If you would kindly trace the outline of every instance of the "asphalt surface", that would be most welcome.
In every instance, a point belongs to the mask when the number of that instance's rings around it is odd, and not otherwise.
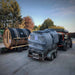
[[[28,56],[27,58],[27,50],[25,50],[21,52],[14,52],[16,51],[12,52],[8,52],[3,54],[0,54],[0,75],[75,75],[75,43],[73,43],[73,48],[71,48],[66,51],[58,51],[58,55],[57,58],[52,61],[46,61],[48,60],[44,61],[41,61],[29,58]],[[0,44],[1,48],[3,46],[4,48],[4,46]],[[75,39],[73,39],[73,42],[75,42]]]

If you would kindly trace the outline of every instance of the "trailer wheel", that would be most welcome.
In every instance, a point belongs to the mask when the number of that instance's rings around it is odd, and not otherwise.
[[[53,54],[48,54],[46,59],[50,61],[52,61],[54,58],[54,54],[52,53]]]
[[[52,53],[50,61],[51,59],[51,62],[54,58],[54,53],[53,55]]]
[[[3,52],[1,48],[0,49],[0,54]]]
[[[16,51],[21,52],[22,50],[22,48],[20,47],[16,49],[18,50]]]
[[[51,56],[48,55],[47,59],[50,61],[52,61],[54,58],[54,54],[52,52]]]
[[[57,56],[57,50],[54,54],[54,58],[58,57]]]

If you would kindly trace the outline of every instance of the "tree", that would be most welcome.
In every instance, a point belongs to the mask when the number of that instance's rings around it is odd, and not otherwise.
[[[1,9],[0,16],[0,23],[1,27],[7,27],[10,22],[9,19],[10,21],[10,14],[9,16],[10,12],[9,8],[10,4],[9,6],[10,2],[8,2],[8,0],[7,1],[3,0],[1,2],[0,8],[1,6],[0,11]]]
[[[40,30],[41,24],[40,26],[39,24],[37,29]]]
[[[41,30],[40,29],[41,25],[36,26],[36,24],[33,29],[33,31]]]
[[[35,25],[33,29],[33,30],[37,30],[38,27]]]
[[[52,26],[48,28],[57,29],[65,29],[65,28],[61,26],[55,26],[57,25],[53,26]]]
[[[6,15],[8,14],[7,7],[7,2],[4,2],[4,0],[2,0],[0,6],[0,28],[4,26],[5,26],[6,22]],[[4,24],[4,25],[3,26],[3,24]]]
[[[49,27],[54,26],[54,22],[50,19],[49,18],[45,20],[41,26],[40,29],[41,30],[45,29]]]
[[[34,27],[34,23],[31,17],[29,16],[28,16],[23,18],[25,20],[25,24],[24,22],[25,26],[24,28],[29,29],[31,32]]]
[[[38,26],[39,27],[38,31],[39,29],[42,30],[47,28],[58,29],[63,29],[65,28],[61,26],[57,26],[53,24],[55,23],[50,19],[48,19],[50,18],[46,19],[40,27]]]
[[[7,26],[14,27],[18,27],[18,26],[21,22],[22,21],[20,13],[20,8],[16,0],[5,0],[7,1],[3,0],[2,0],[1,4],[0,8],[1,6],[0,11],[1,9],[0,16],[0,26],[3,27],[1,26],[5,27],[9,27]],[[9,24],[10,24],[10,25],[9,26]]]
[[[22,22],[19,26],[19,28],[25,28],[25,21],[26,20],[22,19]]]
[[[12,27],[19,27],[19,23],[20,25],[22,21],[20,13],[20,9],[19,5],[16,0],[12,1],[12,0],[10,2],[11,7],[10,5],[10,9],[12,18]]]

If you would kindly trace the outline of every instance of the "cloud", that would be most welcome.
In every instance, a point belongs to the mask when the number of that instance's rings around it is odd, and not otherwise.
[[[57,16],[62,15],[60,16],[65,15],[72,15],[70,14],[75,15],[75,6],[68,6],[70,7],[65,7],[55,8],[50,11],[50,13],[51,13],[55,16]]]
[[[75,4],[75,0],[69,0],[69,3],[74,4]]]
[[[52,7],[51,6],[49,11],[49,9],[46,10],[48,14],[53,14],[51,15],[57,16],[62,15],[60,16],[68,15],[72,15],[70,14],[75,15],[75,0],[56,0],[58,1],[53,0],[53,4],[54,3]]]

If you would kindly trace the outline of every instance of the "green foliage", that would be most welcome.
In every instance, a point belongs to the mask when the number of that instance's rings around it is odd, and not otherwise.
[[[64,27],[60,26],[52,26],[48,28],[57,29],[66,29]]]
[[[39,27],[36,26],[34,26],[33,30],[35,30]]]
[[[52,20],[48,18],[48,19],[45,20],[41,26],[40,29],[41,30],[48,28],[52,26],[54,26],[54,24]]]
[[[61,26],[57,26],[53,24],[55,23],[50,19],[49,18],[45,20],[42,25],[34,26],[34,27],[33,31],[40,30],[49,29],[47,28],[51,29],[49,28],[54,29],[63,29],[65,28]]]
[[[41,25],[36,26],[36,24],[33,29],[33,31],[41,30],[40,29]]]
[[[2,36],[4,31],[4,30],[0,29],[0,32]]]
[[[0,43],[4,42],[3,41],[3,34],[4,30],[2,29],[0,29]]]
[[[4,28],[2,27],[6,28],[4,27],[9,27],[10,24],[10,27],[18,27],[18,26],[21,22],[22,21],[21,18],[20,12],[20,8],[16,0],[5,0],[7,1],[3,0],[2,0],[1,4],[0,8],[1,6],[0,11],[1,11],[0,14],[0,28]],[[17,23],[19,24],[16,24]]]

